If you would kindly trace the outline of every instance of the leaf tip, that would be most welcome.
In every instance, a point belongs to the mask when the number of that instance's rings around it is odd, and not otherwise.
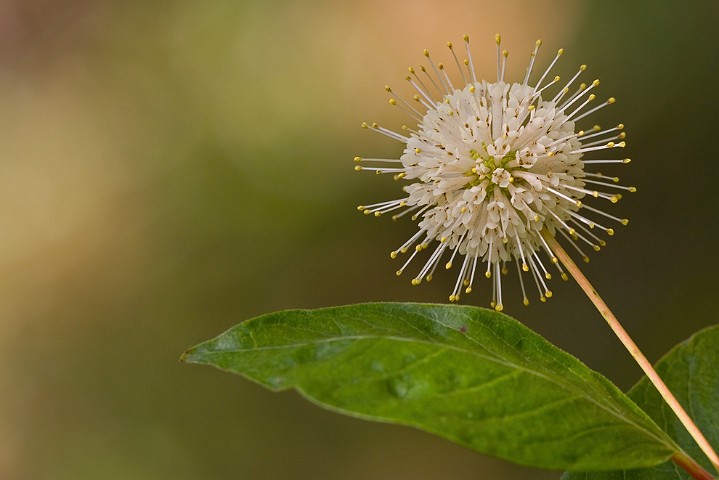
[[[179,363],[197,363],[196,348],[193,347],[183,352],[179,358]]]

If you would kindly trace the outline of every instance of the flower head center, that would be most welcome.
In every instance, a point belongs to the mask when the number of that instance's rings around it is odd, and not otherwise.
[[[485,151],[484,156],[475,150],[470,150],[470,157],[475,160],[476,165],[465,175],[472,178],[465,188],[469,188],[483,184],[492,189],[495,185],[503,189],[507,188],[509,184],[515,182],[511,172],[519,166],[516,161],[517,151],[511,151],[500,158],[490,155]]]

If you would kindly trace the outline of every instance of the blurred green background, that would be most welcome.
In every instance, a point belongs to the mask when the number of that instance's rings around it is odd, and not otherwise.
[[[617,96],[617,104],[594,118],[603,124],[626,123],[632,163],[619,171],[625,183],[637,185],[639,193],[627,197],[614,211],[632,218],[585,270],[653,361],[702,326],[717,322],[717,182],[716,116],[719,106],[717,54],[719,2],[435,1],[278,1],[4,0],[0,2],[0,420],[0,477],[4,479],[555,479],[558,473],[527,469],[489,458],[412,429],[364,422],[322,411],[293,393],[273,394],[244,380],[207,368],[178,364],[183,350],[245,319],[277,309],[318,307],[365,301],[446,301],[453,276],[439,274],[433,283],[412,288],[408,278],[398,279],[388,254],[414,230],[411,223],[364,217],[355,206],[396,197],[399,186],[388,178],[353,172],[353,156],[398,156],[399,145],[358,127],[364,119],[396,127],[407,121],[388,105],[384,84],[402,86],[407,66],[420,64],[423,47],[448,61],[444,44],[469,32],[481,72],[492,78],[493,33],[500,32],[510,53],[508,78],[521,78],[536,37],[545,40],[538,66],[546,66],[559,46],[567,49],[556,73],[568,76],[581,62],[590,64],[588,79],[602,78],[601,96]],[[641,375],[576,286],[553,281],[554,299],[545,305],[506,301],[507,311],[626,388]],[[486,306],[486,287],[463,301]]]

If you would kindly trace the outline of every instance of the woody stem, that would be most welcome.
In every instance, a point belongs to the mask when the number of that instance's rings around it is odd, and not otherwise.
[[[588,280],[563,248],[550,233],[543,229],[542,235],[550,248],[573,277],[609,325],[612,330],[635,360],[646,375],[704,453],[716,469],[719,470],[719,457],[701,432],[672,393],[634,342]]]

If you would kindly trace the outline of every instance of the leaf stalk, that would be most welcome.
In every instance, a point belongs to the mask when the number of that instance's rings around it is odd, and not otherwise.
[[[700,466],[695,460],[682,451],[680,451],[671,458],[674,463],[690,474],[693,479],[698,480],[714,480],[714,477]]]

